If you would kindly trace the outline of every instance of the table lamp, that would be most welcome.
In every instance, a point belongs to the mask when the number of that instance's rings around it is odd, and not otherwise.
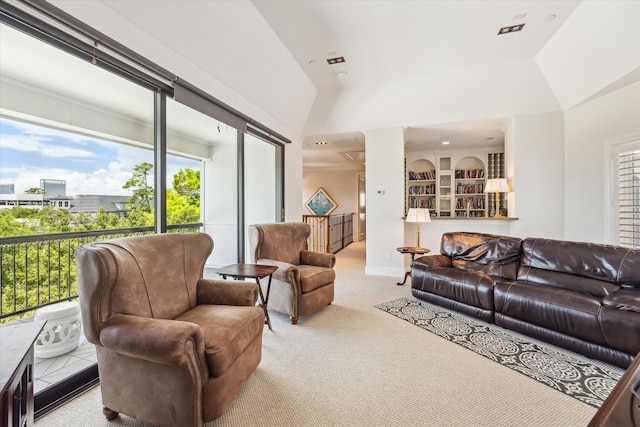
[[[489,179],[487,180],[484,192],[487,193],[495,193],[495,213],[494,217],[504,217],[500,212],[500,202],[499,193],[506,192],[510,191],[506,178],[496,178],[494,179]]]
[[[409,208],[405,221],[408,222],[413,222],[418,223],[417,228],[417,244],[416,249],[420,247],[420,227],[421,223],[430,222],[430,214],[428,208]]]

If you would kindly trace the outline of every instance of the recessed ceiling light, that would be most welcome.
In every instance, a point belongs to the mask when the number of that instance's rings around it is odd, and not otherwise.
[[[524,23],[516,25],[505,27],[500,28],[498,34],[497,32],[498,35],[507,34],[509,33],[521,31],[525,25]]]
[[[341,70],[334,73],[339,77],[344,77],[349,73],[345,70]]]
[[[443,140],[442,145],[449,145],[450,143],[450,141],[444,141]]]
[[[340,63],[344,63],[345,61],[344,57],[333,57],[335,58],[331,58],[327,59],[328,64],[331,65],[337,64]]]
[[[513,16],[513,20],[517,20],[524,19],[526,17],[527,13],[521,13]]]
[[[316,145],[326,145],[329,143],[326,141],[320,141],[316,142]]]
[[[557,16],[558,15],[552,14],[548,15],[543,19],[546,21],[550,21],[554,20]]]
[[[308,64],[312,66],[316,65],[317,62],[314,60],[312,59],[308,61]]]

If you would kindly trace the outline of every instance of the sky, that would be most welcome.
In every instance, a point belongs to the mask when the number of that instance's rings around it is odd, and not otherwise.
[[[40,186],[40,179],[57,179],[66,181],[66,196],[73,196],[83,194],[130,195],[132,191],[121,188],[131,176],[134,166],[146,161],[153,164],[153,152],[137,147],[55,129],[7,119],[0,117],[0,184],[14,184],[16,194],[23,194],[27,189]],[[167,155],[168,167],[167,187],[171,187],[171,178],[179,169],[190,168],[198,170],[200,166],[199,161],[171,155]]]

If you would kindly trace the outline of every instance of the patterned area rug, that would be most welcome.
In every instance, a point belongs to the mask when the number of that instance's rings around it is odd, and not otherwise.
[[[623,369],[598,361],[593,360],[572,352],[541,343],[537,343],[506,329],[418,300],[405,297],[374,306],[420,327],[532,378],[594,407],[599,408],[624,373]]]

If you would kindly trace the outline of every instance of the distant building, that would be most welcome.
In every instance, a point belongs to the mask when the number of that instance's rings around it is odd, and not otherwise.
[[[14,194],[15,192],[15,185],[13,184],[0,184],[0,194]]]
[[[47,203],[44,198],[42,194],[0,194],[0,209],[9,209],[18,206],[27,208],[42,209]]]
[[[48,202],[48,205],[54,207],[64,209],[70,209],[73,198],[71,197],[53,197],[55,198],[46,199],[45,197],[45,201]]]
[[[126,217],[127,213],[129,209],[127,205],[130,197],[126,196],[98,195],[79,195],[72,200],[69,210],[70,213],[79,213],[81,212],[96,213],[102,208],[108,213],[115,213],[120,217]]]
[[[62,197],[66,197],[66,180],[44,179],[40,179],[40,188],[44,190],[44,195],[45,199],[49,199]]]

